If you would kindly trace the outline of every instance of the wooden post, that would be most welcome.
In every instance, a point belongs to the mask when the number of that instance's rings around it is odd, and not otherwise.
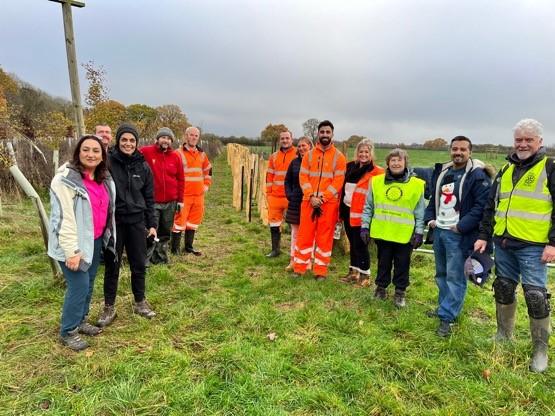
[[[249,193],[248,204],[248,220],[249,224],[251,221],[252,203],[253,187],[254,169],[251,168],[250,173],[250,184],[249,189],[250,189]]]
[[[243,209],[244,188],[244,170],[245,172],[244,166],[245,165],[241,166],[241,184],[240,193],[241,197],[240,204],[240,211],[244,210]]]
[[[78,137],[85,135],[85,129],[83,113],[81,102],[81,98],[77,64],[75,43],[72,18],[72,12],[71,7],[73,6],[81,8],[85,6],[84,2],[73,0],[49,0],[62,4],[63,19],[65,36],[66,50],[70,83],[72,97],[72,101],[77,129]]]

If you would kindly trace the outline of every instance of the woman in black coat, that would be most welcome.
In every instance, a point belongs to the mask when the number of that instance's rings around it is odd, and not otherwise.
[[[291,227],[291,257],[289,265],[286,268],[287,271],[292,270],[296,239],[300,221],[300,210],[303,194],[302,190],[299,183],[299,173],[302,159],[305,154],[312,149],[313,144],[310,138],[306,137],[302,137],[298,140],[297,149],[297,158],[291,161],[286,174],[285,181],[285,191],[288,204],[285,220]]]

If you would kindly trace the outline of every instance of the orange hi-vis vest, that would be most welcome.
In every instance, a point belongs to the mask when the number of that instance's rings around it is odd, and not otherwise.
[[[299,176],[300,185],[303,192],[303,200],[308,200],[312,196],[323,196],[323,202],[331,201],[338,202],[340,191],[343,185],[346,167],[346,160],[344,155],[331,143],[325,151],[319,143],[304,156],[301,165]]]
[[[196,148],[190,148],[184,145],[184,146],[177,150],[181,157],[183,163],[184,175],[184,187],[183,196],[198,196],[203,195],[206,190],[210,187],[211,183],[212,167],[205,152]]]
[[[268,167],[266,175],[266,194],[278,197],[286,197],[284,184],[285,178],[289,165],[297,156],[295,147],[293,146],[285,150],[279,150],[273,153],[268,160]]]
[[[374,176],[385,173],[384,169],[378,166],[374,166],[374,168],[368,172],[365,173],[361,179],[357,182],[355,190],[354,190],[351,202],[349,223],[352,227],[361,226],[362,224],[362,214],[367,195],[369,189],[370,179]]]

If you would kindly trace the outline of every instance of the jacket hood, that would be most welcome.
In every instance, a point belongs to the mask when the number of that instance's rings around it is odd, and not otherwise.
[[[506,159],[510,162],[518,166],[529,166],[534,164],[541,159],[546,155],[546,149],[542,146],[535,154],[524,160],[520,160],[516,154],[516,152],[509,154]]]

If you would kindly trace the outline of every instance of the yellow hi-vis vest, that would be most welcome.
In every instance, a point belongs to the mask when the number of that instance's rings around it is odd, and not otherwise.
[[[404,244],[409,242],[413,233],[415,226],[414,210],[424,192],[425,182],[419,178],[411,177],[408,182],[404,183],[398,182],[385,183],[385,174],[374,176],[371,183],[373,198],[374,210],[374,214],[371,221],[370,234],[372,238]]]
[[[510,165],[501,176],[497,198],[498,202],[495,215],[494,236],[502,236],[506,231],[512,236],[518,239],[535,243],[548,243],[548,235],[551,225],[551,215],[553,207],[552,198],[548,188],[546,166],[547,156],[537,163],[522,176],[514,187],[512,181],[514,164]]]

